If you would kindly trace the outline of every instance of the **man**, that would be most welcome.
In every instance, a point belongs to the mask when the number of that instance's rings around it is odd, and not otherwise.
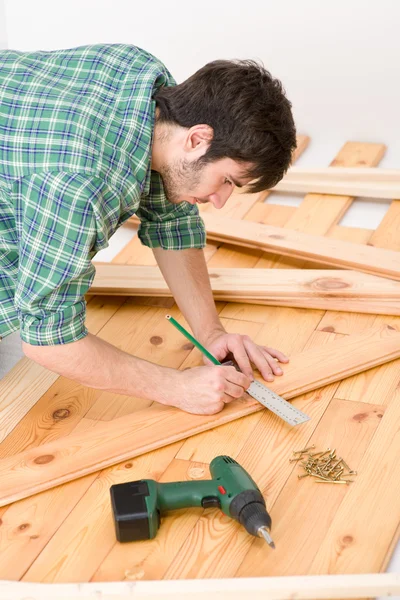
[[[218,319],[204,258],[205,230],[196,204],[210,201],[217,209],[225,205],[234,187],[250,184],[255,192],[277,184],[287,170],[296,142],[290,102],[286,98],[279,81],[252,61],[216,61],[207,65],[178,86],[164,65],[149,53],[127,44],[89,46],[50,52],[0,51],[0,338],[20,329],[25,355],[51,370],[87,386],[150,399],[197,414],[215,414],[228,402],[243,395],[253,378],[251,362],[268,382],[282,373],[278,363],[289,361],[280,351],[255,344],[248,336],[227,333]],[[85,295],[96,273],[90,259],[108,244],[109,238],[120,225],[136,212],[141,221],[138,234],[142,242],[153,249],[155,258],[179,306],[196,337],[220,360],[233,355],[242,371],[210,364],[183,371],[162,367],[133,356],[88,333],[85,324]]]

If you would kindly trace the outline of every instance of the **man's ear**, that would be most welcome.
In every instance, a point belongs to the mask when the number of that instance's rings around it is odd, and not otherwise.
[[[188,152],[199,152],[202,154],[204,154],[208,148],[213,138],[213,129],[208,125],[204,124],[200,124],[191,127],[188,131],[185,142],[185,150]]]

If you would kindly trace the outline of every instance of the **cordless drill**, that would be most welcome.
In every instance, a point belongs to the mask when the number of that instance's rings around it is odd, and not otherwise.
[[[270,536],[271,518],[266,509],[266,503],[257,485],[246,471],[233,459],[227,456],[216,456],[210,464],[211,480],[191,481],[163,483],[148,479],[114,485],[110,487],[111,501],[117,540],[121,542],[127,542],[152,539],[156,536],[160,523],[160,518],[166,511],[190,507],[219,507],[225,515],[237,520],[252,535],[264,538],[271,547],[276,548]]]

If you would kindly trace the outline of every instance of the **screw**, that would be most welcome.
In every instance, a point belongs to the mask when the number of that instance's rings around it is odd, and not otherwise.
[[[322,476],[321,475],[313,474],[313,476],[317,478],[322,480],[331,482],[332,480]]]
[[[315,448],[315,447],[314,443],[313,445],[302,450],[298,451],[293,451],[293,454],[303,453],[306,452],[311,449]]]
[[[344,467],[350,471],[350,469],[346,462],[342,459],[342,464],[343,462]]]
[[[326,483],[328,482],[334,484],[344,484],[348,485],[350,482],[342,480],[319,480],[314,483]]]

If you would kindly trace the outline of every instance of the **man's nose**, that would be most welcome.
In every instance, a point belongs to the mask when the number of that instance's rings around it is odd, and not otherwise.
[[[214,205],[216,209],[219,209],[223,207],[229,198],[233,190],[230,187],[230,189],[213,194],[212,193],[209,197],[209,201]]]

